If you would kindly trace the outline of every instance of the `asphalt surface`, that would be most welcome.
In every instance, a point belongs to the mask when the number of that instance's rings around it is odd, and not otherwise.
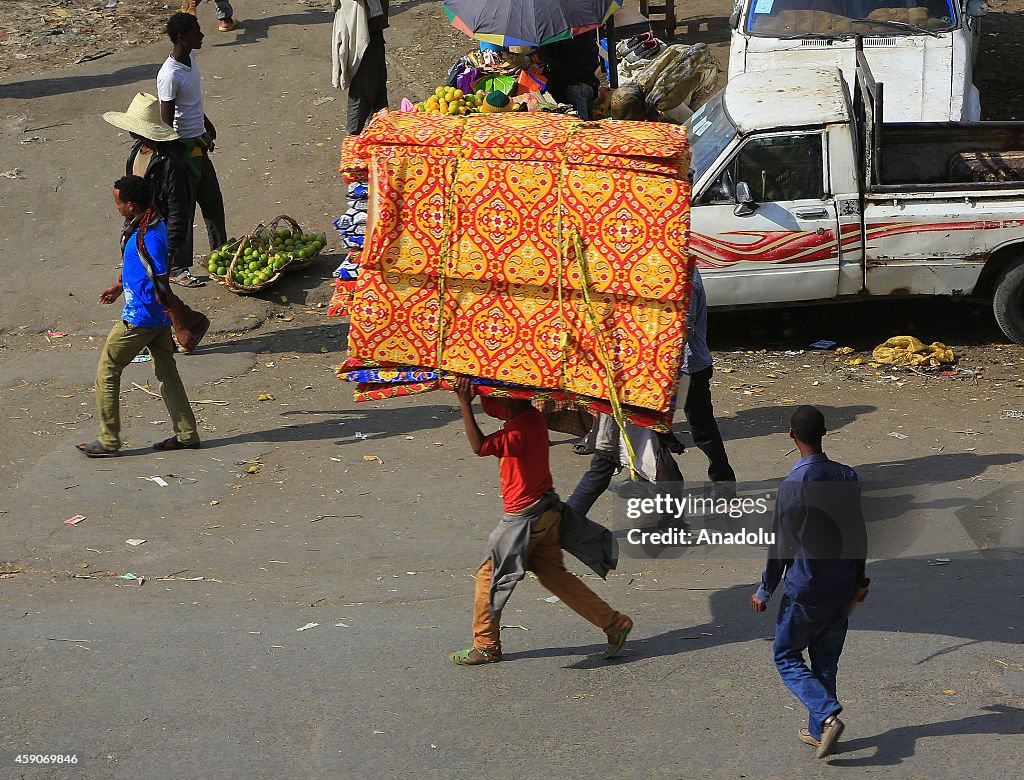
[[[128,446],[119,459],[86,460],[73,446],[96,435],[91,385],[101,339],[118,313],[94,301],[116,273],[119,222],[108,195],[127,148],[97,114],[126,107],[167,54],[160,44],[126,51],[65,73],[0,80],[0,170],[22,167],[25,179],[0,179],[0,405],[4,430],[0,474],[0,777],[166,778],[395,777],[593,778],[802,777],[1000,778],[1017,775],[1024,756],[1024,518],[1021,511],[1024,349],[1002,345],[987,310],[931,302],[711,316],[716,408],[744,496],[763,496],[796,460],[784,430],[795,402],[817,402],[830,422],[826,451],[862,473],[872,542],[872,595],[854,616],[839,672],[846,727],[839,754],[823,762],[795,738],[807,715],[781,683],[770,659],[775,609],[755,616],[748,604],[763,564],[764,549],[706,546],[652,557],[624,540],[630,525],[620,499],[604,495],[591,514],[617,532],[621,563],[606,583],[568,564],[637,625],[620,660],[601,661],[604,637],[529,579],[518,588],[502,618],[506,662],[482,668],[454,668],[446,654],[468,646],[473,573],[500,509],[496,464],[469,453],[453,397],[440,392],[386,403],[356,404],[332,372],[344,356],[346,323],[324,316],[334,252],[263,297],[237,297],[213,285],[183,295],[214,318],[215,332],[198,354],[178,360],[200,421],[203,449],[157,455],[148,447],[170,433],[149,364],[126,371],[122,399]],[[283,211],[322,231],[340,208],[341,187],[335,175],[345,96],[330,91],[325,58],[330,15],[314,4],[269,0],[257,10],[240,0],[235,7],[246,26],[238,36],[210,36],[202,57],[209,112],[224,134],[215,162],[228,195],[229,230],[237,233]],[[390,37],[393,100],[425,93],[465,44],[429,3],[395,4]],[[868,368],[806,347],[826,336],[866,354],[880,339],[905,332],[952,345],[964,371],[956,377]],[[567,496],[587,464],[556,434],[551,452],[556,488]],[[77,755],[73,767],[25,766],[16,754]],[[694,489],[707,464],[693,448],[679,462]],[[213,3],[203,4],[199,18],[212,27]],[[22,146],[26,133],[49,140]]]

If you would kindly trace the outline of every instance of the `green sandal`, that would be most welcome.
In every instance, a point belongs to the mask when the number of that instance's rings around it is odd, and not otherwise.
[[[500,662],[502,659],[501,653],[482,650],[475,647],[472,647],[465,650],[453,653],[449,657],[453,664],[472,666]]]
[[[608,634],[608,647],[601,656],[605,659],[610,659],[616,656],[622,649],[633,627],[632,621],[627,627],[614,633]]]

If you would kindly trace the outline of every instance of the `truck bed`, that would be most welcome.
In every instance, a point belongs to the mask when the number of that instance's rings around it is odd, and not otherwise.
[[[883,123],[880,134],[879,155],[879,182],[870,187],[870,191],[889,192],[911,185],[916,188],[945,190],[1010,189],[1024,187],[1024,122],[983,122],[979,123]]]

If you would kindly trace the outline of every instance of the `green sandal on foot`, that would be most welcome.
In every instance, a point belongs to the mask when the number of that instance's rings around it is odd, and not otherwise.
[[[622,649],[633,627],[632,621],[627,627],[616,632],[608,634],[608,647],[601,656],[605,659],[610,659],[616,656]]]
[[[453,653],[449,657],[452,662],[457,665],[465,665],[472,666],[500,662],[502,657],[500,652],[492,652],[479,649],[474,646],[465,650]]]

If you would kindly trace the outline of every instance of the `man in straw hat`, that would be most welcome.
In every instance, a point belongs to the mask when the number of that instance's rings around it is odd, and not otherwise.
[[[192,260],[192,253],[190,237],[194,198],[192,182],[183,160],[184,148],[176,131],[161,121],[159,100],[149,93],[137,93],[126,112],[105,112],[102,118],[112,125],[128,132],[134,142],[126,162],[125,174],[141,176],[153,187],[155,205],[165,219],[168,233],[168,262],[171,276],[183,283],[190,275],[188,270]]]
[[[166,31],[173,45],[172,52],[160,69],[157,78],[157,92],[160,102],[161,117],[164,123],[173,127],[185,148],[185,163],[194,183],[193,218],[195,205],[202,209],[211,251],[215,250],[227,242],[224,202],[216,172],[209,155],[214,146],[217,131],[204,112],[199,67],[195,52],[202,46],[204,36],[196,16],[176,12],[168,22]],[[187,245],[188,257],[183,257],[171,277],[172,283],[197,287],[198,283],[188,270],[192,259],[192,234],[190,229]],[[181,271],[181,264],[187,261],[188,265]]]

